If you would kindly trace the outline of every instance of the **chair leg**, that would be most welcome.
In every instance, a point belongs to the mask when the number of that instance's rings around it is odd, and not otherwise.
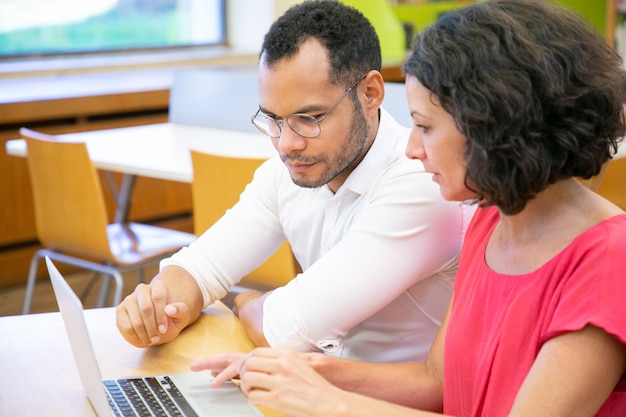
[[[124,286],[122,274],[117,271],[113,274],[116,283],[114,295],[113,300],[113,306],[115,307],[120,304],[122,296]]]
[[[120,272],[107,265],[103,267],[106,268],[107,272],[106,274],[101,274],[103,275],[96,306],[97,308],[101,308],[105,306],[108,296],[110,289],[111,277],[113,277],[115,281],[115,288],[113,300],[113,306],[117,306],[121,301],[124,285],[123,278]]]
[[[33,256],[30,264],[24,301],[22,312],[22,314],[29,314],[30,312],[34,290],[38,269],[40,259],[46,255],[47,251],[44,249],[39,249]]]
[[[52,260],[76,266],[80,268],[91,270],[99,273],[103,275],[106,282],[106,291],[101,290],[99,296],[98,307],[104,306],[106,300],[106,296],[110,282],[110,278],[113,277],[115,281],[115,289],[113,305],[117,305],[121,302],[121,298],[123,291],[123,278],[120,272],[110,265],[96,263],[82,259],[77,258],[47,249],[42,249],[35,254],[39,257],[49,256]],[[29,285],[34,286],[34,278],[29,278]],[[32,299],[32,289],[30,292],[30,296]],[[28,306],[30,309],[30,300]],[[24,309],[26,311],[26,304]],[[36,271],[32,274],[36,274]],[[30,282],[32,279],[32,285]],[[29,293],[27,289],[27,295]]]
[[[102,279],[99,292],[97,301],[96,306],[98,308],[104,307],[106,304],[106,300],[109,292],[111,276],[107,274],[101,274]]]

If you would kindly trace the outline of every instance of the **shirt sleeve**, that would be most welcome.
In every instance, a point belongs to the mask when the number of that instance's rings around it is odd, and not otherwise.
[[[160,266],[175,265],[184,269],[194,277],[202,292],[205,307],[226,295],[232,286],[237,284],[243,277],[260,265],[286,240],[278,217],[275,200],[269,197],[276,194],[275,188],[279,182],[278,170],[282,169],[282,162],[276,156],[262,164],[256,172],[251,182],[240,196],[240,200],[195,241],[172,256],[161,261]]]
[[[626,345],[626,310],[624,306],[626,299],[624,288],[626,281],[622,261],[626,244],[626,214],[609,219],[585,233],[584,239],[579,238],[570,246],[574,247],[569,258],[559,263],[560,273],[567,278],[559,282],[553,302],[553,315],[542,342],[567,332],[580,330],[588,324],[601,328]]]
[[[371,192],[362,197],[368,199],[342,239],[316,262],[284,287],[274,291],[265,301],[263,327],[265,338],[272,347],[284,347],[301,351],[324,350],[331,351],[341,344],[341,340],[351,328],[365,320],[394,300],[414,284],[456,266],[468,216],[473,210],[465,209],[460,203],[443,201],[436,183],[432,183],[432,175],[424,172],[409,159],[401,159],[378,179]]]

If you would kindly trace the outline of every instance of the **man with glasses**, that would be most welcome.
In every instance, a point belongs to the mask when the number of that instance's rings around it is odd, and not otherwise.
[[[303,271],[287,285],[267,293],[255,291],[240,293],[235,299],[235,310],[253,341],[260,346],[284,347],[304,351],[323,351],[332,355],[373,362],[424,360],[447,308],[465,227],[472,212],[462,205],[443,201],[431,174],[425,173],[421,162],[404,157],[410,129],[401,126],[380,106],[384,96],[379,40],[372,26],[359,12],[336,1],[308,1],[292,7],[272,25],[263,42],[259,65],[259,107],[251,122],[271,140],[279,155],[260,166],[238,203],[194,243],[161,263],[161,270],[149,285],[140,285],[117,309],[117,325],[126,339],[138,347],[168,342],[197,319],[203,307],[224,296],[226,292],[287,239]]]

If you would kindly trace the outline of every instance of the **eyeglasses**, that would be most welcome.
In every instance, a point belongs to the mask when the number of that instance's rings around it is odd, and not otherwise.
[[[326,113],[316,118],[312,115],[301,113],[296,113],[284,118],[277,119],[262,113],[260,108],[251,119],[252,124],[264,134],[276,139],[281,136],[284,124],[287,123],[294,132],[306,138],[314,138],[319,136],[321,132],[321,128],[320,124],[349,93],[368,75],[366,73],[350,86],[344,93],[330,108]]]

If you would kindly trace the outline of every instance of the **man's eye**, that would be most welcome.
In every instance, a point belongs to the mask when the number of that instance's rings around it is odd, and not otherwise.
[[[297,117],[291,117],[293,118],[295,123],[309,123],[313,121],[314,116],[307,115],[301,114],[298,115],[294,115]]]

